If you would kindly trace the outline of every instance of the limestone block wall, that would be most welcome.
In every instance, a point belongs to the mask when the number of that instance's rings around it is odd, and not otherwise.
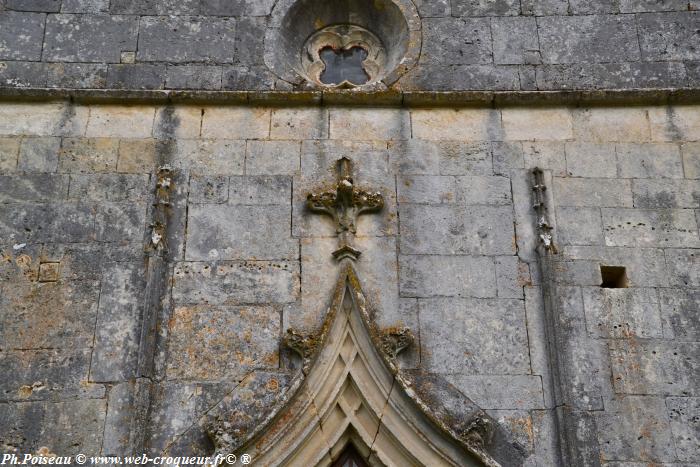
[[[363,288],[381,325],[403,324],[414,330],[418,343],[401,356],[402,366],[440,374],[507,428],[529,457],[527,465],[697,465],[700,356],[700,109],[696,106],[417,108],[92,105],[4,102],[0,104],[0,320],[0,366],[0,444],[2,451],[34,452],[44,445],[57,454],[146,452],[199,453],[212,449],[203,427],[205,418],[220,411],[235,411],[244,424],[252,425],[286,392],[295,373],[280,338],[289,326],[314,331],[324,318],[338,272],[330,254],[337,244],[332,221],[304,210],[306,194],[335,182],[334,162],[343,155],[353,160],[357,185],[382,192],[387,203],[382,213],[359,218],[357,245],[363,252],[357,264]],[[538,257],[531,168],[543,168],[557,255]],[[164,165],[172,168],[163,243],[156,250],[152,235],[163,195],[156,186]],[[601,288],[601,265],[626,267],[628,288]]]
[[[515,90],[620,89],[697,87],[700,83],[700,50],[696,31],[700,23],[698,0],[450,0],[418,0],[411,2],[419,17],[416,22],[423,44],[416,67],[393,86],[400,90]],[[266,65],[264,39],[268,30],[278,27],[275,17],[281,6],[292,2],[269,0],[183,0],[179,1],[93,0],[4,0],[0,2],[0,87],[14,88],[257,90],[290,89],[294,84],[279,77]],[[336,2],[338,12],[347,12],[347,2]],[[307,15],[317,14],[311,7]]]

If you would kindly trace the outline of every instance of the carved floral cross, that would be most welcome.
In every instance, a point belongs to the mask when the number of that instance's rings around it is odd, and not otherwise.
[[[352,164],[350,159],[344,157],[339,160],[337,165],[338,179],[335,190],[319,193],[309,193],[307,197],[307,206],[311,211],[328,215],[332,217],[336,225],[336,231],[339,237],[339,247],[332,255],[339,261],[344,258],[357,259],[362,252],[353,247],[352,240],[356,231],[356,221],[361,214],[380,211],[384,205],[383,195],[379,192],[371,192],[359,189],[355,187],[352,176]]]

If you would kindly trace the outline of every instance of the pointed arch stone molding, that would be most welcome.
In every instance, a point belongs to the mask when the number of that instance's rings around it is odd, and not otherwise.
[[[507,436],[486,414],[440,377],[417,371],[399,372],[395,356],[413,340],[410,331],[402,328],[381,330],[374,324],[356,272],[350,259],[341,261],[341,270],[333,296],[332,305],[321,329],[312,336],[304,336],[293,331],[289,332],[284,342],[302,356],[303,366],[283,400],[257,427],[247,433],[236,431],[226,414],[221,414],[207,428],[218,455],[250,453],[254,465],[275,466],[329,466],[349,443],[373,466],[418,466],[521,465],[524,457],[522,449]]]

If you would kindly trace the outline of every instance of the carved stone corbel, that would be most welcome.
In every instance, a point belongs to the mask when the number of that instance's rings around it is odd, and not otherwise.
[[[409,328],[405,327],[401,328],[392,327],[381,330],[381,337],[382,349],[390,358],[394,359],[404,350],[411,346],[415,341],[415,336]]]

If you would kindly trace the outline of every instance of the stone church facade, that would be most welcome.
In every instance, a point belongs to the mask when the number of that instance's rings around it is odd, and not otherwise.
[[[700,466],[700,18],[696,1],[652,0],[231,0],[0,0],[0,453],[178,456],[251,455],[253,465]]]

